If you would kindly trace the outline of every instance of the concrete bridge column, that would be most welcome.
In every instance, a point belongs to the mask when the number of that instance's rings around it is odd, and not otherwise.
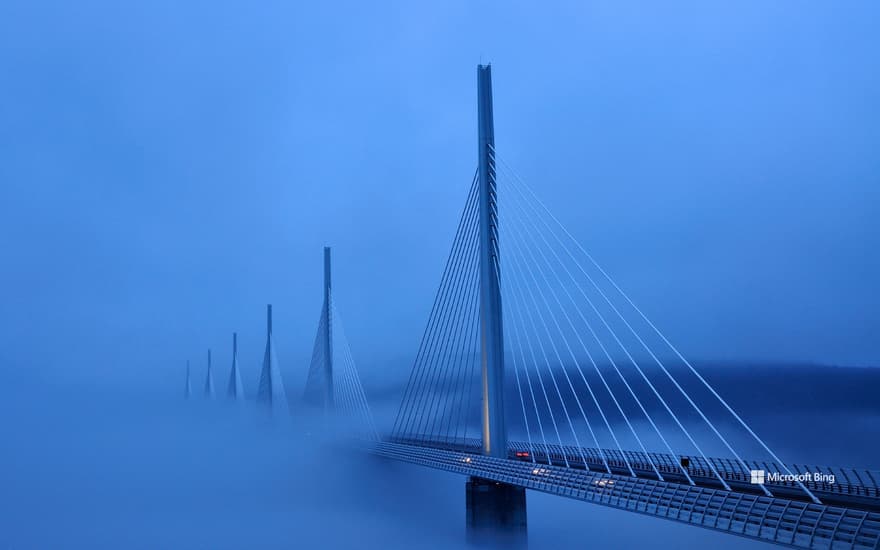
[[[514,550],[527,548],[527,514],[525,488],[475,477],[471,477],[466,484],[466,523],[468,543],[475,546],[494,547]]]

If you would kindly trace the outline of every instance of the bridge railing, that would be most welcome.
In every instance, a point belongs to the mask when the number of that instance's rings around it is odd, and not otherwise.
[[[876,549],[880,544],[880,513],[739,492],[734,492],[643,478],[635,479],[629,477],[554,465],[536,465],[515,460],[505,460],[484,456],[467,440],[458,442],[471,451],[456,451],[420,443],[418,438],[412,438],[412,445],[381,441],[370,450],[376,454],[438,469],[481,477],[575,499],[655,516],[774,543],[804,548]]]
[[[707,461],[701,457],[677,457],[664,453],[650,453],[558,445],[512,441],[508,443],[510,459],[545,461],[557,465],[573,465],[576,469],[585,462],[589,470],[604,471],[603,455],[614,472],[626,471],[629,463],[638,474],[648,477],[654,475],[654,466],[664,475],[676,480],[681,474],[681,459],[686,458],[688,465],[684,467],[693,477],[711,479],[715,475]],[[820,474],[834,477],[833,483],[826,477],[812,475],[814,479],[803,481],[808,488],[827,494],[838,494],[880,500],[880,473],[871,470],[797,464],[786,464],[794,474]],[[746,468],[733,459],[713,457],[709,459],[715,468],[727,481],[742,484],[751,484],[751,470],[763,470],[767,472],[784,472],[783,468],[774,462],[745,460]],[[411,436],[390,438],[390,442],[480,454],[481,442],[476,438],[444,438]],[[784,487],[792,491],[799,490],[795,481],[768,481],[764,483],[770,487]],[[517,453],[529,453],[518,457]]]

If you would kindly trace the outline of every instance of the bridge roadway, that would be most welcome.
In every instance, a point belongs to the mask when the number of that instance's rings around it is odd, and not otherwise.
[[[500,459],[484,456],[466,440],[457,444],[468,449],[441,448],[437,442],[418,440],[418,444],[405,444],[398,441],[369,442],[368,451],[378,456],[519,486],[534,490],[676,521],[785,546],[816,549],[880,549],[880,512],[848,506],[835,506],[779,496],[771,497],[742,490],[728,491],[700,484],[694,486],[669,480],[660,481],[655,478],[615,474],[587,469],[555,465],[518,459]],[[570,452],[569,448],[552,448],[549,452]],[[513,443],[510,448],[514,454],[520,443]]]
[[[638,478],[657,479],[656,466],[665,481],[688,483],[682,472],[683,467],[698,486],[723,489],[722,485],[704,458],[687,456],[688,466],[681,466],[680,458],[667,454],[615,450],[539,444],[513,441],[509,443],[508,458],[531,463],[546,464],[607,473],[602,458],[604,454],[612,473],[631,477],[627,460]],[[804,485],[824,503],[871,511],[880,512],[880,472],[857,469],[788,464],[788,469],[795,474],[803,473],[833,475],[834,483],[823,481],[805,481]],[[772,462],[745,460],[747,469],[731,458],[708,458],[723,479],[737,492],[764,494],[760,487],[751,483],[750,470],[785,473],[784,469]],[[481,441],[474,438],[460,438],[455,441],[432,438],[404,438],[396,437],[392,442],[474,454],[481,454]],[[812,501],[794,481],[766,481],[765,486],[774,496],[807,501]],[[528,453],[528,456],[517,456],[517,453]]]

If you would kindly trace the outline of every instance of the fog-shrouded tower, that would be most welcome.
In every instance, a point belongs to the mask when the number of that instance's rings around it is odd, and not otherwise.
[[[186,375],[185,382],[184,395],[185,399],[190,399],[192,395],[191,373],[190,370],[190,362],[188,359],[186,362]]]
[[[212,373],[212,360],[211,351],[212,350],[208,349],[207,362],[207,370],[205,383],[204,388],[204,393],[205,397],[210,399],[214,397],[214,389]]]
[[[237,359],[237,333],[233,333],[232,365],[228,384],[227,393],[228,398],[235,400],[244,400],[244,394],[242,381]]]
[[[272,318],[272,307],[270,303],[267,307],[267,339],[257,396],[258,402],[267,405],[272,412],[281,415],[286,415],[289,411],[285,392],[275,349]]]
[[[323,314],[326,321],[325,331],[323,335],[323,339],[325,368],[325,399],[324,403],[326,412],[333,410],[334,402],[333,377],[332,316],[331,273],[331,248],[324,246],[324,295]]]

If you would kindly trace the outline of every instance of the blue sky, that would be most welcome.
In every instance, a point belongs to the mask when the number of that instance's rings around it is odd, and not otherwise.
[[[209,346],[225,370],[232,330],[239,331],[242,365],[255,371],[262,352],[265,303],[275,304],[280,361],[294,384],[304,380],[321,303],[321,246],[334,246],[334,289],[356,357],[373,377],[390,365],[407,365],[415,353],[476,161],[475,66],[493,62],[497,146],[556,214],[688,356],[705,359],[802,361],[867,365],[880,364],[880,308],[878,247],[880,50],[874,26],[880,11],[873,2],[740,2],[723,5],[701,2],[490,3],[486,2],[401,3],[177,2],[11,2],[0,5],[0,304],[0,358],[7,368],[82,381],[171,381],[176,392],[186,358],[201,363]]]

